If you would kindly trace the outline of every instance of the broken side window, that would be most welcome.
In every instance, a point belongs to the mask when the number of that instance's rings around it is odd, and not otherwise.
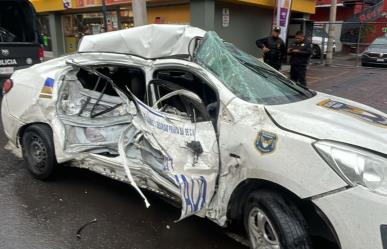
[[[82,68],[76,68],[74,71],[67,74],[63,86],[61,97],[62,111],[69,115],[75,115],[81,117],[96,118],[115,117],[127,114],[123,105],[122,99],[107,79]],[[146,96],[145,79],[144,73],[140,69],[123,67],[109,66],[99,66],[92,69],[106,76],[114,81],[119,90],[125,92],[128,88],[140,101],[145,101]],[[70,82],[72,84],[65,84]]]
[[[193,121],[197,122],[210,120],[215,121],[217,116],[218,106],[218,100],[216,92],[203,80],[192,73],[184,70],[176,69],[170,69],[166,70],[159,70],[154,73],[154,78],[157,79],[151,82],[150,86],[154,86],[157,101],[166,97],[163,96],[172,95],[172,92],[180,93],[177,91],[185,92],[188,94],[177,94],[167,99],[159,102],[157,107],[164,111],[168,110],[172,111],[176,110],[187,116]],[[194,97],[189,97],[189,92],[199,97],[197,102]]]
[[[87,151],[100,154],[107,153],[114,156],[118,156],[117,145],[118,137],[131,121],[136,109],[132,102],[126,101],[127,99],[122,93],[129,90],[135,92],[139,98],[145,99],[145,78],[144,74],[140,69],[128,67],[114,66],[94,66],[85,67],[74,64],[74,69],[67,73],[64,79],[59,93],[58,106],[58,114],[65,126],[65,131],[66,139],[65,148],[67,152],[80,152]],[[132,105],[125,104],[130,102]]]

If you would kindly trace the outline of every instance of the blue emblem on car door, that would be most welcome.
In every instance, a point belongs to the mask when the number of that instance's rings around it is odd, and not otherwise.
[[[277,141],[277,135],[273,133],[265,131],[264,132],[263,130],[259,132],[255,141],[255,145],[258,150],[262,153],[264,154],[273,152],[275,149]]]

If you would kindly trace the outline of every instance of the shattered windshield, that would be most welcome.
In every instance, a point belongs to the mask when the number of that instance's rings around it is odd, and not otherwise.
[[[214,73],[220,81],[237,96],[242,99],[249,102],[258,104],[273,105],[290,103],[306,99],[312,97],[314,93],[297,85],[265,64],[254,57],[240,50],[231,44],[223,42],[215,32],[207,32],[207,33],[197,51],[195,61],[202,66]]]

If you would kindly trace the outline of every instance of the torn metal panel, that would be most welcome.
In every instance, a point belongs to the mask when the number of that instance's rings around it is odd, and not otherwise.
[[[111,96],[95,91],[85,89],[75,76],[77,70],[70,71],[63,81],[60,91],[57,106],[57,110],[59,118],[64,124],[66,141],[63,148],[70,153],[78,153],[84,151],[92,151],[101,153],[104,151],[110,153],[117,153],[117,141],[121,134],[130,122],[132,118],[125,107],[121,98],[117,96]],[[118,107],[97,117],[91,118],[92,109],[97,112],[101,112],[115,106]]]
[[[132,127],[131,126],[126,129],[128,130],[124,130],[119,138],[118,143],[118,149],[120,157],[121,161],[122,159],[124,169],[130,183],[137,191],[141,196],[144,200],[145,204],[147,208],[151,205],[150,204],[145,196],[136,183],[131,173],[131,171],[129,167],[129,160],[127,157],[126,151],[126,147],[128,144],[130,140],[128,139],[131,139],[126,136],[126,131],[131,129]]]
[[[175,183],[180,192],[180,197],[182,201],[182,211],[180,219],[187,217],[194,214],[205,216],[205,210],[214,194],[216,178],[219,165],[217,141],[213,125],[210,121],[193,123],[188,118],[158,111],[145,105],[137,100],[139,108],[142,114],[142,119],[138,119],[139,115],[133,119],[133,123],[147,134],[148,140],[154,146],[160,148],[166,158],[165,158],[163,171],[175,180]],[[198,155],[187,145],[193,141],[199,142],[204,152]]]

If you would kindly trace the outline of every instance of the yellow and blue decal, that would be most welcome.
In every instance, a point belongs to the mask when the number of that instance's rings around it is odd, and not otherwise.
[[[329,99],[327,99],[322,101],[317,104],[319,106],[351,116],[371,124],[376,125],[383,128],[387,128],[387,117],[356,107],[337,101]]]
[[[255,148],[263,154],[267,154],[272,152],[275,150],[278,139],[277,135],[273,133],[262,130],[258,133],[256,140],[255,141]]]
[[[48,77],[45,81],[42,89],[39,96],[41,98],[46,98],[51,99],[52,97],[53,88],[54,84],[54,79]]]

